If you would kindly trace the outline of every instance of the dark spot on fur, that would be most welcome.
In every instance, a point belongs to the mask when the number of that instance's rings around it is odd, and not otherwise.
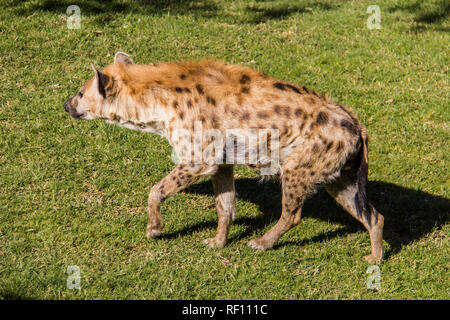
[[[287,87],[293,91],[299,94],[301,94],[301,91],[299,90],[300,89],[292,85],[288,84],[285,86]]]
[[[330,141],[326,146],[326,152],[328,152],[331,148],[333,145],[333,141]]]
[[[192,107],[192,103],[191,100],[188,100],[187,103],[187,107],[190,108]]]
[[[248,94],[250,90],[250,88],[245,86],[246,87],[242,87],[241,92],[244,94]]]
[[[179,114],[179,116],[183,121],[184,117],[184,112],[181,111]]]
[[[349,112],[346,107],[340,104],[337,104],[337,105],[344,113],[348,114]]]
[[[340,123],[340,125],[354,135],[358,135],[360,132],[359,133],[359,128],[352,123],[344,119],[342,119]]]
[[[185,75],[187,74],[181,74],[180,77],[181,80],[185,80],[187,76]]]
[[[283,83],[277,82],[273,84],[274,87],[280,90],[286,90],[285,85]]]
[[[301,124],[299,129],[301,130],[299,131],[303,131],[305,124],[305,122],[301,122],[303,123]]]
[[[323,111],[320,111],[317,116],[316,121],[318,125],[324,125],[328,123],[329,119],[328,113]]]
[[[307,160],[309,161],[307,162],[302,165],[302,167],[307,168],[309,169],[313,167],[313,164],[311,160]]]
[[[176,108],[178,108],[179,105],[177,101],[174,101],[173,103],[173,107]]]
[[[184,88],[183,90],[187,93],[190,93],[192,91],[188,88]]]
[[[279,105],[275,105],[274,108],[274,112],[278,114],[281,114],[281,107]]]
[[[314,91],[312,91],[312,94],[319,98],[321,98],[321,95],[318,93]]]
[[[298,117],[302,115],[303,111],[301,108],[297,108],[295,111],[294,115],[295,113],[295,117],[296,115]]]
[[[239,82],[242,84],[244,84],[250,81],[250,77],[248,75],[244,74],[243,74],[240,79]]]
[[[266,119],[270,116],[265,112],[260,111],[260,112],[257,113],[258,118],[262,119]]]
[[[249,120],[250,118],[250,114],[248,112],[244,112],[241,117],[242,120]]]
[[[312,151],[313,153],[317,153],[319,151],[319,147],[317,143],[314,143],[312,149]]]
[[[339,152],[343,150],[344,146],[344,145],[343,141],[339,141],[337,144],[336,151]]]
[[[178,87],[176,87],[175,90],[176,92],[181,93],[183,91],[182,88]]]
[[[198,84],[197,86],[196,84],[196,88],[199,94],[202,95],[204,94],[204,91],[202,85]]]
[[[216,106],[216,102],[215,99],[209,96],[206,97],[208,103],[212,104],[212,105]]]

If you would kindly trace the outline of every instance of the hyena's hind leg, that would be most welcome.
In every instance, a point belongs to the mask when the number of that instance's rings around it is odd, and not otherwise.
[[[225,246],[231,222],[234,220],[236,211],[235,204],[235,191],[233,171],[233,165],[224,165],[219,167],[218,171],[212,176],[213,187],[216,199],[215,202],[218,215],[218,226],[216,234],[214,238],[209,238],[204,240],[204,243],[211,247],[217,247],[221,248]]]
[[[149,218],[147,228],[146,234],[148,238],[153,238],[159,236],[162,232],[164,224],[160,211],[160,206],[162,202],[170,196],[183,189],[195,182],[202,176],[213,174],[217,171],[217,166],[200,165],[180,163],[163,179],[153,186],[149,194],[148,201]]]
[[[376,263],[381,262],[383,258],[382,235],[384,222],[384,218],[373,206],[369,201],[367,197],[367,166],[357,158],[348,162],[343,168],[339,177],[331,183],[324,185],[328,193],[347,211],[355,218],[362,223],[369,233],[371,244],[371,254],[365,256],[366,260],[371,263]]]
[[[285,168],[281,179],[282,185],[282,212],[279,221],[266,233],[262,237],[252,240],[248,244],[250,248],[263,250],[271,248],[278,241],[280,237],[290,229],[299,223],[301,219],[301,212],[302,206],[307,196],[312,190],[315,184],[305,179],[304,176],[294,171]]]

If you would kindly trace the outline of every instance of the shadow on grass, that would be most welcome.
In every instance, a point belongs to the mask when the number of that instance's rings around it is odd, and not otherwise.
[[[190,1],[178,0],[142,0],[125,2],[118,0],[105,0],[101,1],[81,0],[74,1],[72,0],[47,0],[36,2],[13,0],[10,6],[17,6],[15,12],[19,15],[30,15],[37,11],[43,11],[52,12],[65,15],[67,8],[71,5],[77,5],[80,9],[82,15],[108,15],[134,13],[161,15],[166,15],[170,12],[172,14],[184,14],[189,13],[194,14],[198,14],[206,16],[215,16],[218,7],[213,1],[207,0],[194,0]]]
[[[414,22],[416,23],[413,27],[414,30],[419,31],[427,29],[427,26],[431,26],[435,29],[443,31],[447,31],[450,29],[443,27],[441,28],[433,25],[439,24],[444,21],[448,19],[450,15],[450,2],[447,0],[441,0],[434,3],[429,3],[419,0],[415,0],[417,1],[403,4],[398,4],[388,9],[389,12],[401,11],[405,11],[410,13],[414,15]]]
[[[250,15],[250,22],[257,24],[259,23],[263,23],[269,20],[279,20],[289,18],[291,15],[299,13],[301,14],[306,13],[311,13],[317,10],[330,10],[335,8],[335,4],[332,4],[332,2],[316,1],[311,1],[309,2],[304,2],[300,3],[292,2],[286,2],[279,4],[270,4],[269,6],[265,4],[264,6],[254,5],[247,6],[246,10]]]
[[[196,16],[200,16],[209,18],[218,17],[222,19],[228,19],[237,20],[236,23],[263,23],[269,20],[278,20],[285,19],[294,14],[299,13],[310,13],[317,10],[329,10],[335,8],[336,5],[331,1],[300,1],[302,2],[270,1],[266,2],[260,1],[255,4],[247,5],[244,9],[245,15],[230,15],[223,11],[216,1],[210,0],[194,0],[190,1],[182,0],[142,0],[134,1],[106,0],[101,1],[79,0],[75,1],[69,0],[45,0],[37,2],[14,0],[10,0],[10,6],[16,7],[14,11],[17,15],[28,16],[40,11],[49,12],[65,15],[68,7],[75,4],[79,7],[82,15],[95,16],[95,20],[99,23],[107,23],[114,20],[114,15],[119,14],[137,13],[141,14],[165,16],[169,14],[172,15],[184,15],[188,14]]]
[[[37,298],[32,296],[28,296],[25,290],[21,289],[1,288],[0,291],[0,300],[36,300]]]
[[[448,220],[448,215],[450,211],[450,200],[445,198],[387,183],[375,181],[369,183],[369,195],[372,203],[385,218],[384,239],[390,244],[390,249],[386,253],[386,259],[400,251],[402,247],[422,238],[435,229],[440,229]],[[245,178],[235,180],[238,199],[255,203],[263,214],[257,217],[243,217],[238,213],[234,224],[245,225],[246,230],[228,240],[235,241],[247,237],[278,220],[281,210],[281,193],[279,183],[271,181],[261,183],[258,178]],[[311,197],[306,201],[302,211],[302,215],[316,218],[343,225],[340,229],[315,236],[311,238],[298,241],[280,240],[275,248],[287,245],[295,245],[300,246],[308,243],[324,241],[363,230],[362,225],[341,208],[322,188],[318,193]],[[216,228],[218,221],[209,221],[187,227],[178,232],[160,236],[164,238],[171,238],[208,228]],[[213,195],[211,181],[205,181],[188,187],[184,192],[194,194]]]

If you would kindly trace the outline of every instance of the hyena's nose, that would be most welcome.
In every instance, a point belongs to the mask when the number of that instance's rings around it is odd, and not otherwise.
[[[69,112],[69,108],[72,98],[69,99],[65,102],[63,106],[65,107],[63,108],[67,111],[65,112]]]

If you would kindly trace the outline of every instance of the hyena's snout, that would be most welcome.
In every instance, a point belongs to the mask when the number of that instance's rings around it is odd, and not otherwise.
[[[64,109],[67,110],[65,111],[69,113],[70,107],[70,105],[72,98],[69,99],[65,102],[63,106],[64,106]]]
[[[73,98],[69,98],[63,105],[65,110],[72,118],[79,119],[82,115],[79,113],[77,111],[76,105],[74,105],[73,100]]]

